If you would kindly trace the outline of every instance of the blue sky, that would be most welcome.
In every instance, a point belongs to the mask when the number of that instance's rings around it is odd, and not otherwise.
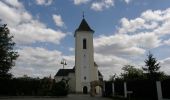
[[[19,52],[20,56],[16,62],[16,66],[10,71],[17,77],[26,74],[33,77],[41,77],[50,75],[54,76],[58,69],[62,68],[60,62],[62,58],[66,59],[68,63],[67,68],[72,68],[74,65],[74,32],[79,25],[82,19],[82,13],[85,12],[85,18],[92,29],[95,30],[94,37],[94,50],[95,60],[99,66],[99,69],[104,76],[105,79],[109,79],[110,75],[117,74],[121,74],[121,69],[124,65],[129,64],[136,66],[138,68],[144,67],[144,61],[148,52],[151,51],[158,60],[162,66],[161,70],[170,75],[170,28],[170,0],[0,0],[0,19],[2,19],[2,23],[7,23],[9,28],[11,32],[14,36],[14,40],[16,43],[17,51]]]

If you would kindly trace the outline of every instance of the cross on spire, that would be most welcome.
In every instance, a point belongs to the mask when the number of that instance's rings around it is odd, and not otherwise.
[[[84,18],[84,10],[83,12],[83,20]]]

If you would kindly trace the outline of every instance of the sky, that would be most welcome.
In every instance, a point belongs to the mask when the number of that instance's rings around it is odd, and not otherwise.
[[[16,60],[15,67],[12,68],[10,72],[16,77],[20,77],[26,75],[33,77],[38,77],[51,76],[53,77],[62,66],[60,63],[62,59],[66,59],[68,65],[64,68],[73,68],[74,64],[74,51],[75,43],[74,32],[78,27],[82,19],[83,13],[84,11],[85,18],[91,28],[95,31],[94,36],[94,59],[97,64],[100,71],[103,75],[105,79],[109,79],[110,76],[115,74],[119,75],[122,71],[121,68],[125,65],[129,64],[134,66],[138,68],[145,66],[144,60],[146,59],[149,51],[156,57],[161,66],[160,70],[165,72],[166,74],[170,75],[170,0],[0,0],[0,14],[1,24],[3,23],[7,24],[11,34],[14,36],[13,40],[16,44],[15,49],[20,55],[18,59]]]

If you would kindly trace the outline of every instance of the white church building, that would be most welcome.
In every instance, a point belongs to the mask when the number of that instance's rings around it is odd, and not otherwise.
[[[103,80],[103,76],[102,75],[99,71],[98,69],[98,65],[95,63],[94,58],[94,54],[93,39],[93,35],[94,31],[90,28],[88,24],[84,18],[83,16],[83,18],[78,28],[78,30],[77,28],[74,35],[75,39],[75,67],[74,65],[73,69],[59,69],[55,76],[55,80],[56,82],[61,81],[64,77],[64,79],[68,79],[69,81],[70,92],[81,93],[89,93],[90,91],[90,82],[97,80]],[[96,91],[98,93],[100,91],[98,87],[97,86]]]

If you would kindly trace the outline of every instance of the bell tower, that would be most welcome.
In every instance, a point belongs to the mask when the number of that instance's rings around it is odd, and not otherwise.
[[[76,30],[74,35],[75,39],[75,66],[76,84],[76,92],[79,93],[88,93],[90,90],[90,82],[96,80],[98,80],[98,71],[97,67],[94,66],[94,56],[93,39],[93,34],[94,32],[90,27],[86,21],[83,14],[83,18],[79,26]]]

